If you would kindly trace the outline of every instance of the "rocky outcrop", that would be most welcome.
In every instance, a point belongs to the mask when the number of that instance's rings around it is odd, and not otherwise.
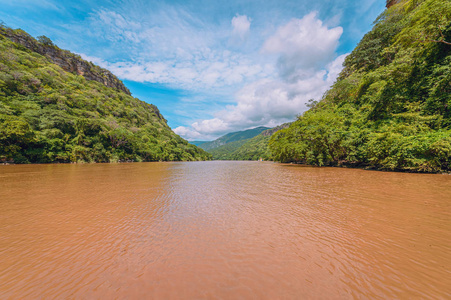
[[[283,124],[278,126],[264,131],[262,133],[263,136],[270,136],[274,134],[276,132],[282,129],[287,128],[289,127],[291,123],[285,123]]]
[[[387,0],[386,3],[386,7],[388,8],[398,3],[400,0]]]
[[[66,50],[61,49],[55,45],[48,39],[48,43],[43,43],[38,41],[28,34],[20,29],[15,30],[5,27],[0,27],[0,34],[8,38],[12,41],[30,50],[38,53],[46,57],[66,71],[75,74],[83,76],[88,80],[93,80],[101,83],[108,87],[114,88],[124,92],[129,95],[131,94],[128,88],[114,75],[109,71],[84,60],[78,55],[72,53]]]

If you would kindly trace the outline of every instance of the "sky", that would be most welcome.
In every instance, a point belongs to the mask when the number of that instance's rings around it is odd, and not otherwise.
[[[43,0],[0,0],[0,20],[10,27],[23,29],[33,36],[45,35],[61,48],[80,54],[83,58],[108,69],[126,84],[134,97],[156,105],[176,133],[189,140],[212,140],[227,133],[262,126],[271,127],[294,120],[307,109],[306,104],[310,99],[319,100],[337,78],[345,58],[372,27],[374,21],[385,8],[384,0],[205,0],[99,0],[95,1]]]

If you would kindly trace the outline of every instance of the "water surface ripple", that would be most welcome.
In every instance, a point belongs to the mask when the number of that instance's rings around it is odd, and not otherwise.
[[[64,298],[193,299],[264,299],[435,298],[451,298],[451,175],[435,175],[392,173],[333,168],[319,168],[256,162],[195,162],[191,163],[151,163],[72,165],[22,165],[0,166],[0,299]]]

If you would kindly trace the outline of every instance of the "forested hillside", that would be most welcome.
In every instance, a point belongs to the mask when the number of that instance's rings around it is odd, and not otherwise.
[[[57,47],[47,38],[41,36],[38,42],[22,30],[13,30],[3,25],[0,28],[0,161],[20,163],[39,162],[88,162],[202,160],[211,158],[209,154],[184,140],[173,132],[155,106],[132,97],[122,83],[111,73],[83,60],[78,56]],[[59,62],[60,66],[54,63]]]
[[[260,126],[262,127],[258,127],[242,131],[234,132],[229,133],[213,141],[203,143],[199,145],[199,147],[207,151],[223,146],[229,143],[245,140],[253,137],[270,128]]]
[[[276,127],[262,131],[261,133],[251,138],[234,142],[229,143],[219,147],[213,149],[209,151],[213,156],[213,159],[218,160],[269,160],[271,159],[271,155],[268,147],[268,143],[270,139],[271,135],[280,130],[289,126],[289,122]]]
[[[354,51],[347,57],[340,77],[319,103],[315,103],[312,108],[301,116],[288,128],[275,133],[269,143],[273,158],[278,161],[304,163],[322,166],[339,165],[355,166],[387,170],[397,170],[427,172],[451,172],[451,0],[403,0],[388,9],[376,20],[373,30],[366,34]]]

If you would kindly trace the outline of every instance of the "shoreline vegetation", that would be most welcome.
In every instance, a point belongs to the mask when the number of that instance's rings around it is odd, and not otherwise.
[[[294,121],[240,140],[233,138],[230,143],[209,143],[217,146],[207,152],[189,143],[174,133],[156,107],[132,97],[123,83],[108,71],[83,60],[79,56],[60,49],[44,36],[35,39],[22,30],[0,26],[0,162],[29,163],[44,163],[146,161],[191,161],[216,159],[223,160],[271,160],[276,162],[389,171],[428,173],[451,173],[451,2],[431,0],[399,0],[392,3],[377,19],[372,30],[366,34],[344,63],[344,67],[337,80],[320,101],[311,100],[308,105],[309,109]]]

